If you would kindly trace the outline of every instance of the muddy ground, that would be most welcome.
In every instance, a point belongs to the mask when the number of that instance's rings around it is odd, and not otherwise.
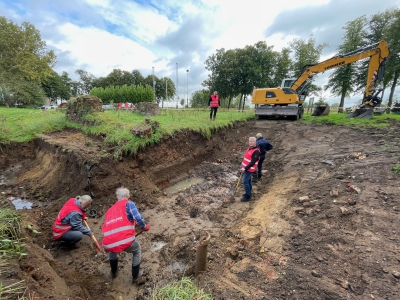
[[[7,274],[7,282],[24,279],[28,287],[27,293],[41,299],[147,299],[156,288],[189,275],[199,287],[212,294],[217,299],[400,299],[400,254],[399,250],[400,216],[400,176],[392,172],[392,167],[399,163],[400,123],[392,123],[389,128],[360,129],[337,126],[318,126],[283,120],[259,120],[235,124],[233,128],[216,131],[209,141],[194,132],[182,132],[166,138],[159,144],[143,151],[134,157],[111,158],[115,149],[105,146],[99,138],[89,138],[76,131],[64,131],[44,136],[34,142],[2,147],[0,168],[3,178],[0,188],[2,201],[10,204],[15,197],[33,202],[33,208],[23,212],[28,255],[11,274]],[[149,280],[144,286],[131,285],[131,257],[122,253],[119,257],[119,275],[112,282],[108,262],[98,253],[90,237],[84,237],[78,249],[66,249],[51,239],[51,226],[62,204],[71,197],[90,193],[85,164],[91,164],[91,185],[97,217],[87,220],[99,241],[102,237],[100,229],[104,212],[115,202],[115,189],[123,185],[131,190],[132,198],[152,228],[137,237],[142,247],[142,266]],[[239,201],[243,192],[241,185],[235,193],[239,167],[249,136],[253,136],[260,131],[274,146],[264,163],[266,172],[261,181],[255,183],[253,200],[245,203]],[[209,247],[207,271],[194,278],[196,247],[206,231],[212,235]],[[199,178],[205,181],[176,192],[168,192],[166,188],[183,180]],[[39,235],[25,229],[30,224],[41,233]]]

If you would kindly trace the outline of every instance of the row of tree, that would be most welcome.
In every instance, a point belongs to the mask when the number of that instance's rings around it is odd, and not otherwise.
[[[261,41],[253,45],[242,48],[227,50],[223,48],[218,50],[206,60],[205,65],[209,73],[208,77],[202,84],[208,91],[217,90],[221,98],[227,99],[225,104],[228,108],[235,96],[240,95],[243,100],[251,93],[254,87],[279,87],[282,79],[301,76],[305,66],[319,63],[324,48],[329,44],[317,44],[312,35],[306,40],[295,39],[279,52],[273,50],[273,46],[268,46],[265,42]],[[343,43],[336,48],[340,54],[347,53],[362,47],[384,40],[388,42],[391,53],[386,63],[386,71],[383,83],[384,88],[390,87],[389,104],[391,107],[395,88],[399,83],[398,79],[400,72],[400,8],[393,8],[368,18],[363,16],[347,23],[344,27],[345,33],[343,37]],[[308,88],[308,94],[322,98],[322,90],[330,90],[333,96],[341,96],[340,107],[344,107],[344,99],[352,95],[364,92],[368,61],[360,61],[336,69],[330,76],[327,85],[319,87],[311,83]],[[193,93],[192,106],[196,106],[207,101],[203,90]],[[239,107],[244,104],[239,102]]]
[[[100,87],[95,87],[91,89],[90,94],[96,96],[101,99],[103,103],[111,103],[120,102],[124,103],[126,102],[130,103],[149,102],[154,102],[155,98],[155,94],[153,88],[148,85],[127,85],[125,84],[121,86],[109,86],[104,88]]]

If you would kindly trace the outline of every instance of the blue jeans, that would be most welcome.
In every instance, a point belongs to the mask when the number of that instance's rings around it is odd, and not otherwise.
[[[261,176],[262,172],[262,166],[263,162],[265,159],[265,153],[264,155],[260,155],[260,158],[258,164],[258,174],[260,174]]]
[[[243,196],[247,199],[249,199],[251,198],[252,184],[252,176],[254,173],[255,172],[251,172],[245,171],[243,174],[242,181],[245,191],[245,195]]]
[[[70,230],[66,232],[59,238],[59,241],[63,241],[71,244],[75,244],[81,240],[83,236],[83,233],[79,231]]]
[[[132,266],[136,266],[140,264],[141,260],[141,247],[138,241],[135,239],[132,243],[127,249],[123,250],[124,251],[128,253],[132,253],[133,255]],[[108,259],[111,260],[117,260],[118,258],[118,253],[114,252],[108,252]]]

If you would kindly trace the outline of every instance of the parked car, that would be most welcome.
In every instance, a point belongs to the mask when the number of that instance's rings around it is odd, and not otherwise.
[[[112,105],[108,104],[104,104],[103,106],[102,104],[102,108],[105,110],[113,110],[116,108]]]
[[[56,107],[49,105],[44,105],[40,108],[43,110],[53,109]]]

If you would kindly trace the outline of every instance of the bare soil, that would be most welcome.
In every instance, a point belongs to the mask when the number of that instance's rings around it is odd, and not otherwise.
[[[41,299],[147,299],[155,289],[189,275],[199,287],[212,294],[217,299],[400,299],[400,255],[399,251],[400,215],[400,176],[391,170],[399,161],[399,123],[393,123],[387,128],[348,128],[340,126],[319,126],[281,120],[259,120],[235,124],[233,128],[215,131],[210,140],[190,131],[179,132],[133,157],[112,158],[114,149],[105,146],[100,138],[90,138],[77,131],[65,131],[47,135],[28,144],[1,146],[0,172],[13,174],[16,178],[0,185],[0,198],[11,206],[12,197],[26,199],[34,204],[32,209],[23,211],[24,219],[22,224],[26,237],[28,256],[19,262],[18,267],[6,279],[25,280],[29,294]],[[131,190],[132,198],[152,228],[137,237],[142,247],[142,266],[149,280],[142,286],[131,285],[131,256],[124,253],[119,254],[119,271],[117,279],[111,280],[109,263],[103,255],[98,255],[93,241],[85,236],[77,249],[67,249],[51,239],[51,226],[61,206],[71,197],[90,193],[85,164],[93,164],[91,183],[97,217],[87,220],[98,241],[102,239],[101,228],[104,213],[115,201],[115,189],[123,185]],[[244,203],[239,201],[243,192],[242,185],[235,191],[240,163],[249,137],[261,132],[275,147],[267,156],[262,180],[254,184],[252,201]],[[211,242],[208,248],[207,270],[195,278],[196,247],[206,231],[211,234]],[[163,189],[190,177],[203,177],[205,181],[169,196]],[[41,233],[35,234],[25,228],[30,224]]]

